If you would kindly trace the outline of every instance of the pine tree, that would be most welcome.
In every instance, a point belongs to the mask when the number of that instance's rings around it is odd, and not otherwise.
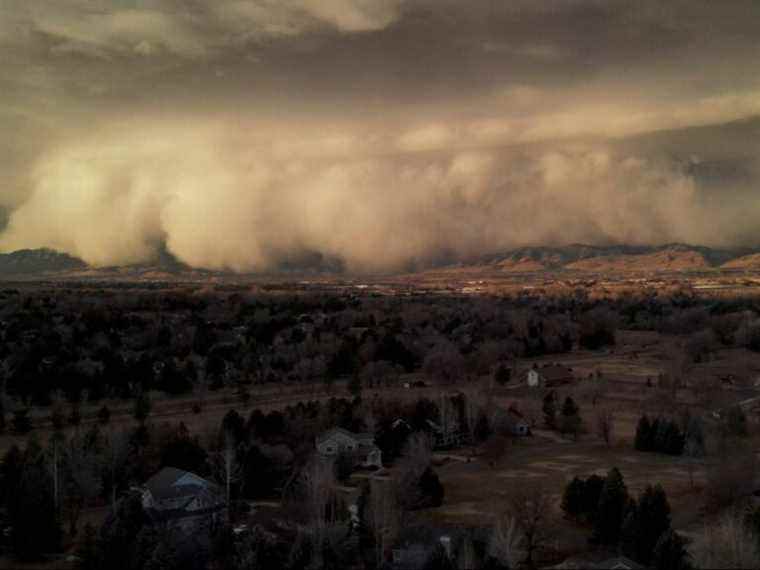
[[[497,383],[501,385],[504,385],[509,383],[511,379],[511,370],[503,364],[499,364],[494,374],[494,378]]]
[[[151,409],[151,404],[150,399],[147,393],[142,391],[136,396],[133,409],[133,415],[138,422],[143,425],[149,416]]]
[[[109,423],[111,414],[110,409],[105,405],[100,408],[98,412],[98,418],[100,423],[105,425]]]
[[[593,473],[585,482],[583,492],[583,513],[587,520],[593,523],[596,518],[600,496],[605,483],[605,479]]]
[[[690,570],[694,567],[692,566],[690,556],[686,549],[684,539],[677,533],[671,529],[667,529],[658,540],[653,552],[652,561],[652,567],[656,570]]]
[[[641,534],[640,518],[637,504],[632,500],[624,518],[621,528],[621,549],[624,555],[634,560],[638,561],[639,555],[639,538]]]
[[[635,439],[635,449],[639,451],[651,451],[650,445],[652,427],[649,419],[647,415],[643,415],[638,422]]]
[[[580,430],[581,420],[579,414],[579,408],[572,398],[569,395],[565,400],[562,407],[561,431],[564,433],[571,433],[576,438]]]
[[[664,448],[659,450],[658,451],[672,455],[682,455],[685,443],[685,439],[678,426],[673,420],[668,423]]]
[[[670,508],[664,489],[659,485],[654,486],[648,485],[640,499],[636,512],[637,516],[637,534],[635,538],[636,549],[632,554],[634,559],[640,563],[646,565],[650,563],[653,551],[659,539],[671,527]]]
[[[743,410],[740,406],[736,405],[731,407],[727,412],[723,429],[727,435],[739,437],[743,437],[748,435],[747,420],[746,416]]]
[[[685,435],[685,448],[688,447],[688,455],[693,458],[698,457],[703,457],[705,454],[705,440],[702,422],[699,417],[691,417],[687,424]]]
[[[577,519],[584,513],[584,505],[583,503],[585,487],[585,482],[577,477],[574,477],[565,487],[561,504],[562,509],[568,517]]]
[[[363,387],[361,378],[358,373],[355,372],[349,380],[348,385],[348,389],[351,394],[356,398],[360,399],[361,397]]]
[[[556,395],[554,391],[550,391],[543,399],[543,412],[545,424],[552,429],[556,427]]]
[[[653,424],[653,444],[651,450],[657,452],[662,452],[667,449],[671,431],[671,421],[664,418],[657,418]]]
[[[629,503],[629,497],[621,472],[616,468],[612,468],[608,473],[600,495],[592,539],[598,544],[613,545],[619,541],[621,527],[626,509]]]

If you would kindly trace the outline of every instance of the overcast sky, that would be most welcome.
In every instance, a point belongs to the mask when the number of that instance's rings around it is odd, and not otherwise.
[[[463,258],[526,244],[691,242],[717,246],[760,245],[760,167],[760,2],[752,0],[138,0],[3,0],[0,6],[0,205],[8,219],[0,248],[53,247],[100,265],[146,261],[162,243],[184,262],[203,267],[259,271],[310,252],[337,258],[356,271],[395,270],[444,258]]]

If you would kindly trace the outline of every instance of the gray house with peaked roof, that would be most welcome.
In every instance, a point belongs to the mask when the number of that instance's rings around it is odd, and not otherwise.
[[[226,518],[226,504],[219,486],[193,473],[167,466],[147,480],[141,491],[143,508],[154,521],[166,523],[170,528],[175,528],[189,534],[202,530],[208,530]]]
[[[357,434],[341,428],[332,428],[316,438],[316,446],[318,453],[324,458],[336,457],[343,452],[354,456],[356,464],[365,467],[382,467],[382,451],[376,446],[373,434]]]

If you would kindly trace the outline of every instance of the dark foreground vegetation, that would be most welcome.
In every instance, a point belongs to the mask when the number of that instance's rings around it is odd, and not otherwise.
[[[521,394],[534,361],[579,352],[613,351],[619,331],[649,331],[675,338],[680,349],[645,381],[662,404],[657,414],[641,413],[627,447],[632,453],[664,455],[704,471],[708,456],[717,458],[703,482],[704,514],[719,517],[718,534],[743,545],[734,567],[754,567],[760,547],[760,509],[746,500],[755,489],[754,422],[740,405],[719,406],[722,380],[689,378],[688,369],[732,348],[760,352],[760,305],[751,299],[713,300],[681,295],[664,298],[652,292],[619,299],[593,300],[581,291],[562,297],[383,296],[370,294],[258,293],[201,290],[139,291],[28,288],[0,291],[0,433],[5,441],[0,469],[0,517],[3,551],[17,561],[61,560],[62,551],[74,556],[67,564],[87,569],[202,568],[424,568],[499,569],[545,567],[562,562],[556,547],[558,528],[585,533],[587,549],[601,559],[622,556],[647,568],[691,568],[722,557],[720,546],[675,530],[670,500],[656,473],[640,494],[627,489],[623,464],[603,475],[568,474],[564,487],[531,480],[501,482],[488,521],[476,526],[442,524],[435,515],[449,494],[440,470],[445,461],[479,461],[494,469],[507,449],[535,431],[570,444],[596,437],[607,449],[617,446],[614,413],[600,404],[601,391],[586,403],[567,386],[538,386],[533,397],[540,411],[531,415],[528,404],[504,406],[505,394]],[[210,481],[226,508],[203,532],[182,533],[145,507],[144,483],[165,468],[174,468]],[[382,467],[362,465],[344,449],[328,458],[314,449],[317,437],[336,428],[368,437],[382,454]],[[257,400],[270,386],[292,391],[309,386],[318,397],[287,401],[276,409],[257,407]],[[233,394],[236,407],[219,418],[204,419],[205,407],[214,394]],[[161,422],[155,408],[184,400],[192,402],[192,414]],[[588,380],[601,387],[606,379],[597,370]],[[687,406],[678,397],[686,387],[694,397]],[[98,509],[107,514],[97,523],[85,519]],[[127,406],[130,414],[117,420],[114,412]]]

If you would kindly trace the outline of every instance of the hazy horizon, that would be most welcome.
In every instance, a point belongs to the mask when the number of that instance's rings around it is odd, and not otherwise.
[[[719,247],[758,246],[760,152],[760,36],[755,32],[760,10],[758,2],[571,0],[560,1],[346,0],[192,0],[9,0],[0,7],[0,126],[7,135],[0,141],[0,226],[1,251],[50,246],[97,266],[149,261],[161,246],[192,267],[246,271],[268,270],[287,260],[315,254],[338,260],[350,271],[388,271],[445,258],[460,259],[526,245],[687,243]]]

